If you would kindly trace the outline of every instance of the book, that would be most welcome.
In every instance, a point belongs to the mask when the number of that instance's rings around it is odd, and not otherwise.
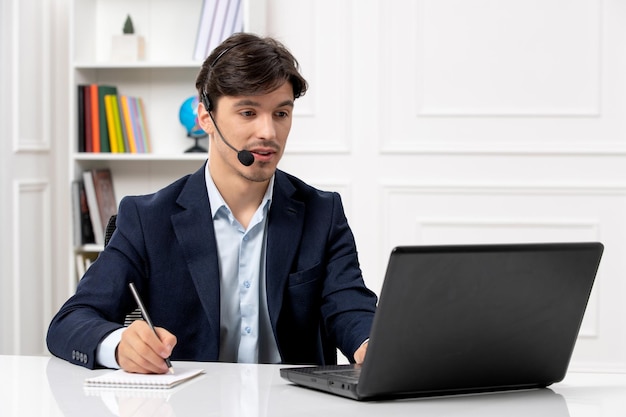
[[[78,152],[85,152],[86,135],[85,128],[85,89],[84,85],[78,85],[77,88],[77,148]]]
[[[122,95],[120,99],[121,105],[121,116],[124,122],[124,126],[126,134],[128,145],[127,151],[131,153],[137,153],[136,139],[133,127],[133,121],[131,116],[130,105],[130,99],[127,95]]]
[[[240,27],[240,21],[242,22],[241,4],[241,0],[229,0],[229,4],[225,18],[224,23],[223,31],[221,35],[222,40],[224,40],[234,33],[242,31],[242,27]]]
[[[117,95],[117,105],[119,117],[120,129],[117,131],[120,132],[121,130],[121,137],[122,139],[119,145],[121,152],[130,153],[129,140],[123,114],[122,95]]]
[[[92,113],[91,108],[92,104],[91,97],[91,88],[87,85],[83,85],[84,109],[84,117],[85,135],[83,149],[84,147],[84,152],[93,152],[92,119]]]
[[[143,146],[144,152],[149,153],[151,152],[151,144],[149,132],[146,115],[144,104],[142,99],[138,97],[137,102],[138,116],[140,128],[142,132]]]
[[[100,220],[100,227],[103,233],[111,216],[117,213],[117,204],[115,196],[112,178],[112,174],[109,168],[91,169],[93,183]],[[104,238],[102,242],[104,243]]]
[[[138,97],[129,97],[129,108],[130,118],[132,122],[132,128],[135,141],[135,147],[137,153],[145,153],[144,144],[143,132],[141,129],[139,115],[140,117],[138,106]]]
[[[239,0],[239,2],[234,19],[234,23],[232,33],[243,32],[245,31],[244,26],[244,19],[243,0]]]
[[[115,125],[116,137],[116,152],[121,153],[127,152],[124,146],[123,129],[119,106],[119,97],[116,95],[112,96],[111,103],[114,120]]]
[[[78,252],[75,256],[76,266],[75,264],[76,270],[76,276],[79,281],[82,278],[86,271],[85,258],[83,254]]]
[[[90,106],[91,114],[91,122],[92,142],[91,146],[92,152],[96,153],[100,153],[100,134],[99,117],[98,94],[98,84],[89,84],[90,95],[89,93],[91,108]]]
[[[89,388],[98,387],[102,388],[139,389],[169,389],[198,376],[204,373],[204,369],[175,368],[175,374],[146,374],[130,373],[121,369],[90,378],[86,378],[84,382],[85,386]]]
[[[74,241],[74,245],[78,246],[95,242],[92,225],[83,182],[82,180],[74,180],[72,183],[72,201],[73,219]]]
[[[116,122],[115,118],[117,117],[114,112],[113,107],[113,101],[117,99],[115,95],[106,95],[104,98],[105,106],[106,118],[108,130],[109,135],[110,149],[112,153],[118,153],[118,140]]]
[[[218,46],[222,42],[223,38],[226,15],[227,13],[229,0],[216,0],[217,3],[213,17],[206,53],[206,56],[210,55],[214,48]]]
[[[72,211],[73,238],[73,243],[75,247],[82,244],[81,218],[80,195],[80,185],[78,180],[72,181],[71,189]]]
[[[104,245],[104,228],[102,228],[100,214],[97,201],[92,171],[90,169],[82,172],[85,192],[88,207],[94,236],[95,244]]]
[[[203,0],[203,1],[196,38],[195,47],[192,59],[202,61],[208,56],[207,52],[208,48],[209,39],[213,18],[218,0]]]
[[[80,280],[98,256],[97,253],[91,253],[79,252],[75,254],[76,270],[76,274],[77,280]]]
[[[98,101],[99,123],[99,130],[100,152],[111,152],[110,135],[110,130],[107,122],[105,98],[106,95],[113,95],[117,94],[117,87],[110,85],[98,85]]]

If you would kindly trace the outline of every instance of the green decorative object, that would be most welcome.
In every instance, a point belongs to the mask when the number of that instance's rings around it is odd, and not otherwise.
[[[134,34],[134,28],[130,14],[129,16],[128,14],[123,27],[123,33],[126,34]]]
[[[145,42],[143,36],[135,34],[134,26],[130,15],[128,14],[123,26],[123,33],[112,35],[111,61],[122,61],[131,62],[145,59]]]

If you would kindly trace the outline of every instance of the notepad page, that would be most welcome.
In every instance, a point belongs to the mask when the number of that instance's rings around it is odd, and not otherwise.
[[[174,374],[146,374],[130,373],[121,369],[98,376],[85,379],[85,386],[90,387],[123,388],[158,389],[168,389],[197,376],[204,372],[202,369],[185,369],[177,368]]]

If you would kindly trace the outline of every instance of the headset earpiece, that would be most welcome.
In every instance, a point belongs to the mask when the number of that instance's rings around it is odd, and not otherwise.
[[[213,110],[211,103],[208,96],[205,91],[205,93],[202,94],[201,99],[204,105],[205,109],[209,112]]]

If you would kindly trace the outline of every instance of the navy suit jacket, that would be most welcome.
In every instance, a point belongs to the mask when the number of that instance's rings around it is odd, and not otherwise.
[[[217,361],[219,352],[220,322],[219,268],[216,243],[203,168],[150,195],[125,197],[119,205],[116,230],[107,246],[80,281],[75,294],[63,305],[50,324],[46,338],[51,354],[83,366],[94,368],[97,346],[105,336],[122,326],[125,316],[137,307],[127,284],[134,281],[155,325],[169,330],[179,339],[171,355],[171,360]],[[377,300],[376,295],[365,287],[357,257],[356,245],[338,194],[320,191],[281,171],[276,171],[273,196],[268,218],[266,280],[269,317],[283,363],[304,364],[332,363],[336,346],[352,361],[352,354],[369,335]]]

